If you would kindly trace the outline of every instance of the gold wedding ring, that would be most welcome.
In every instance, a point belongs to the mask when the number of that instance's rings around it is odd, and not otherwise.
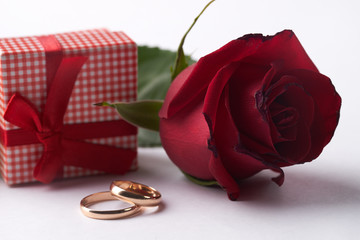
[[[92,194],[82,199],[80,203],[80,207],[83,214],[88,217],[98,219],[117,219],[127,217],[132,215],[136,213],[140,210],[140,206],[137,205],[132,202],[125,200],[127,199],[122,199],[129,203],[134,205],[129,207],[121,209],[115,210],[96,210],[89,208],[92,205],[101,202],[113,200],[120,200],[120,199],[113,195],[111,192],[107,191],[108,192],[101,192]]]
[[[111,194],[112,194],[120,199],[127,201],[132,202],[136,205],[143,206],[154,206],[158,205],[161,201],[161,194],[155,189],[146,185],[130,181],[124,181],[118,180],[120,181],[113,181],[110,187]]]

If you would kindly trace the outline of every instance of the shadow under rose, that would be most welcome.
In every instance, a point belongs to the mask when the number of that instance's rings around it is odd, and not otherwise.
[[[242,202],[248,202],[255,205],[265,207],[292,208],[319,205],[323,206],[330,205],[354,205],[360,208],[360,186],[355,183],[351,183],[344,175],[342,179],[333,177],[330,175],[326,176],[317,174],[311,175],[308,173],[303,173],[291,172],[286,175],[286,179],[283,186],[279,187],[271,181],[269,175],[261,174],[247,180],[240,182],[241,195],[239,201]]]

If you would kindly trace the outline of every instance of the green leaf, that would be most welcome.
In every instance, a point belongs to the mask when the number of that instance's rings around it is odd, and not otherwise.
[[[216,0],[211,0],[203,9],[200,13],[194,20],[192,24],[188,30],[186,32],[182,38],[179,45],[177,52],[176,59],[174,65],[171,69],[171,80],[174,80],[179,73],[187,67],[189,66],[185,55],[183,50],[183,46],[185,42],[185,40],[188,34],[196,23],[199,18],[211,3],[212,3]]]
[[[142,128],[139,128],[138,131],[138,146],[143,147],[154,147],[161,146],[161,141],[160,137],[159,132],[146,129]]]
[[[214,0],[208,3],[199,15],[195,19],[193,23],[183,37],[177,52],[173,51],[165,50],[156,47],[138,46],[138,100],[163,100],[165,97],[172,80],[184,69],[190,64],[196,62],[188,56],[185,55],[182,47],[185,41],[187,35],[195,24],[197,20],[205,10]],[[118,103],[117,109],[124,119],[138,126],[144,125],[147,118],[151,116],[152,120],[147,128],[158,128],[159,117],[155,118],[155,113],[153,112],[142,121],[135,124],[134,119],[130,119],[131,117],[138,118],[140,113],[136,113],[132,106],[128,106],[124,103]],[[160,146],[161,144],[160,138],[158,132],[140,128],[138,135],[138,140],[139,146]],[[115,105],[104,102],[96,105],[105,106],[110,106],[115,107]],[[176,63],[172,69],[174,58]],[[143,114],[147,115],[144,111]]]
[[[180,45],[177,53],[176,60],[174,66],[171,67],[171,79],[173,80],[175,79],[177,75],[179,75],[181,71],[188,67],[189,65],[187,61],[182,47],[184,43],[184,41],[182,41]],[[184,38],[186,36],[185,34]],[[185,38],[182,39],[185,40]]]
[[[170,70],[171,64],[174,60],[177,54],[173,51],[164,50],[157,47],[138,46],[138,99],[141,100],[155,99],[159,99],[163,100],[171,83],[171,77]]]
[[[138,100],[146,100],[150,99],[152,100],[159,99],[163,100],[171,83],[171,76],[170,69],[174,60],[176,57],[176,52],[168,50],[161,49],[157,47],[138,46]],[[196,61],[189,56],[185,56],[190,65]]]
[[[196,184],[204,186],[220,186],[217,181],[211,180],[205,180],[194,177],[182,171],[182,172],[185,176],[187,179]]]
[[[154,100],[159,99],[163,100],[171,83],[171,76],[170,69],[174,60],[176,57],[176,52],[162,49],[156,47],[138,46],[138,100]],[[138,145],[143,147],[162,146],[158,132],[140,128],[138,134]],[[196,62],[188,56],[186,56],[190,64]]]
[[[159,118],[158,113],[162,106],[163,101],[159,100],[142,100],[144,101],[130,102],[129,103],[125,102],[115,103],[111,104],[106,102],[99,103],[94,105],[101,106],[109,106],[115,108],[119,113],[124,120],[136,126],[144,128],[155,131],[159,131]]]

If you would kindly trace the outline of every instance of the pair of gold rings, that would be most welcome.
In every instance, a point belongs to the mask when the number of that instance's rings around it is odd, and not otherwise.
[[[159,205],[161,201],[161,194],[155,189],[146,185],[130,181],[113,181],[110,187],[110,191],[94,193],[82,199],[80,203],[80,207],[83,214],[88,217],[98,219],[115,219],[127,217],[137,213],[141,208],[142,206],[146,207]],[[109,201],[112,200],[121,200],[127,202],[131,204],[131,206],[126,208],[115,210],[95,210],[90,208],[90,206],[100,202]]]

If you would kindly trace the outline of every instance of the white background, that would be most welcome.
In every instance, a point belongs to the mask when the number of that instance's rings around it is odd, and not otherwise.
[[[233,39],[248,33],[274,34],[284,29],[293,30],[320,71],[331,78],[343,100],[340,123],[333,139],[318,159],[310,163],[285,169],[286,177],[284,185],[279,188],[269,180],[274,174],[265,172],[244,182],[240,201],[230,202],[222,189],[200,187],[186,180],[161,149],[139,149],[139,170],[123,176],[99,176],[60,181],[48,185],[34,184],[18,187],[8,187],[0,179],[0,239],[201,239],[358,239],[360,235],[360,167],[359,139],[360,129],[359,94],[360,46],[360,6],[357,0],[325,1],[305,0],[299,1],[217,0],[200,19],[187,39],[184,50],[197,58],[209,53]],[[183,34],[208,0],[184,0],[180,1],[158,0],[101,0],[24,1],[14,0],[0,0],[0,37],[46,34],[103,27],[113,30],[123,30],[138,43],[175,50]],[[148,210],[136,217],[120,220],[102,221],[86,218],[80,213],[79,204],[82,197],[95,192],[107,190],[112,180],[120,179],[142,182],[159,189],[163,195],[163,206],[157,210]]]

